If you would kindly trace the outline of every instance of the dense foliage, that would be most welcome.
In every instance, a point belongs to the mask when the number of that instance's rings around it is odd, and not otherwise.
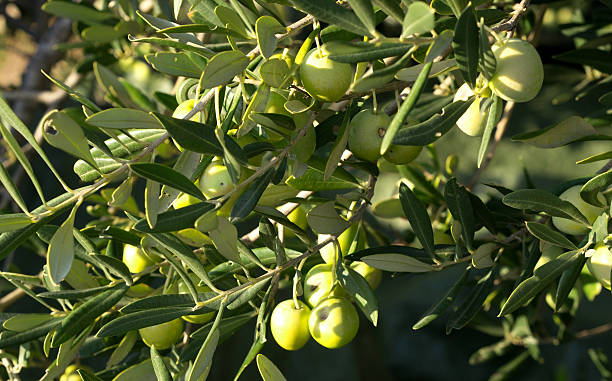
[[[446,334],[469,326],[499,340],[470,356],[473,365],[511,354],[490,379],[505,379],[530,358],[541,360],[540,344],[573,340],[572,326],[581,302],[609,292],[612,263],[611,207],[612,151],[594,153],[577,164],[601,162],[600,170],[556,186],[556,193],[534,187],[510,190],[507,184],[478,183],[503,137],[516,103],[533,101],[545,81],[542,61],[573,65],[582,71],[575,98],[597,94],[599,105],[587,115],[574,115],[512,138],[543,150],[588,141],[609,141],[612,60],[611,47],[612,3],[605,1],[584,4],[579,23],[557,21],[575,46],[541,58],[536,47],[549,5],[546,1],[520,3],[455,0],[410,1],[390,0],[268,0],[80,1],[50,0],[41,7],[51,17],[71,19],[73,37],[60,47],[80,56],[73,69],[83,80],[75,84],[43,71],[43,75],[73,98],[68,107],[48,111],[37,126],[44,143],[22,122],[6,101],[0,97],[0,115],[3,153],[0,180],[13,202],[0,216],[0,259],[13,255],[45,257],[46,265],[35,276],[14,266],[0,274],[13,288],[8,304],[27,297],[37,302],[39,311],[1,312],[0,354],[5,378],[19,379],[22,369],[39,368],[43,380],[204,380],[215,365],[215,350],[241,327],[255,321],[252,346],[244,348],[244,362],[225,374],[237,380],[247,366],[256,366],[264,380],[283,380],[282,368],[260,353],[265,346],[278,345],[287,350],[299,350],[311,338],[326,348],[341,348],[359,334],[359,324],[379,324],[379,309],[375,289],[388,274],[441,272],[451,267],[464,268],[452,286],[411,324],[416,331],[437,319],[446,319]],[[456,128],[480,141],[472,181],[462,184],[455,178],[458,156],[439,157],[437,140]],[[58,171],[52,154],[57,148],[72,156],[79,186]],[[15,171],[24,170],[40,201],[31,209],[14,177]],[[48,169],[66,192],[52,195],[34,172]],[[604,378],[610,376],[604,352],[592,350],[589,354]],[[91,358],[95,368],[77,366]],[[581,335],[608,332],[606,326]]]

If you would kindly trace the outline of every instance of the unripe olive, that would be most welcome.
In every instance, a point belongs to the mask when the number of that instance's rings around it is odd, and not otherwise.
[[[208,198],[213,198],[221,196],[232,190],[234,186],[230,175],[226,166],[219,160],[215,160],[209,165],[201,176],[199,182],[199,187],[203,194]]]
[[[390,117],[383,113],[375,113],[370,109],[364,109],[354,116],[349,125],[348,146],[351,151],[357,158],[375,163],[380,157],[380,148],[384,134],[391,121]]]
[[[312,336],[318,343],[328,348],[333,349],[341,347],[349,343],[356,336],[359,326],[359,317],[355,308],[349,300],[341,298],[331,298],[323,301],[312,310],[309,319],[309,329]]]
[[[308,341],[310,337],[308,326],[308,321],[311,311],[309,307],[301,301],[298,301],[298,308],[296,308],[293,299],[288,299],[278,304],[273,311],[270,320],[270,328],[272,335],[277,343],[283,348],[287,350],[297,350],[303,347]]]
[[[493,92],[506,101],[525,102],[532,100],[540,91],[543,81],[544,74],[542,62],[538,53],[534,47],[528,42],[520,39],[512,38],[495,43],[491,48],[496,60],[497,64],[495,73],[489,82],[489,86]]]
[[[611,289],[612,254],[610,249],[605,243],[600,243],[595,246],[594,251],[587,261],[587,266],[592,275],[607,289]]]
[[[569,188],[558,197],[563,200],[568,201],[574,205],[586,218],[592,224],[598,216],[602,213],[603,209],[587,203],[580,197],[580,191],[583,185],[576,185]],[[552,216],[552,224],[559,230],[567,234],[576,235],[585,234],[589,229],[588,227],[580,223],[568,219]],[[600,193],[599,197],[602,201],[606,199]]]
[[[300,68],[300,76],[303,86],[310,95],[322,102],[334,102],[340,99],[347,91],[351,84],[353,76],[353,70],[350,64],[337,62],[328,58],[329,54],[325,45],[321,45],[320,49],[315,48],[306,54]]]

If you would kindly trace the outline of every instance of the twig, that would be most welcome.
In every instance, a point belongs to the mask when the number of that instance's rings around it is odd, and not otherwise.
[[[244,235],[241,239],[244,243],[252,243],[256,241],[260,236],[259,227],[256,228]],[[296,209],[301,204],[295,203],[286,203],[279,207],[278,206],[278,210],[286,216]],[[295,196],[298,198],[307,198],[314,192],[310,191],[301,191]]]
[[[501,23],[491,29],[496,32],[506,31],[510,31],[514,30],[520,18],[527,10],[530,0],[522,0],[519,4],[515,6],[515,10],[513,16],[509,20]]]
[[[294,34],[298,32],[303,28],[310,24],[314,21],[314,16],[309,15],[295,22],[287,27],[287,32],[282,34],[275,35],[279,41]],[[251,57],[254,56],[260,52],[259,45],[247,53],[247,56]]]
[[[25,293],[21,288],[17,288],[5,295],[0,299],[0,311],[3,311],[14,303],[20,299],[25,295]]]
[[[473,176],[468,185],[467,184],[468,189],[473,189],[478,182],[480,177],[491,162],[501,140],[509,123],[515,104],[514,102],[507,102],[505,106],[502,118],[498,124],[497,127],[494,139],[494,141],[490,150],[487,154],[480,168],[476,172]]]

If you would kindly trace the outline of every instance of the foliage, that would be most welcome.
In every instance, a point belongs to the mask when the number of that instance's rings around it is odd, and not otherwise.
[[[272,344],[268,322],[285,289],[297,307],[314,292],[320,292],[319,312],[327,301],[349,306],[376,327],[382,314],[374,290],[383,271],[393,274],[444,271],[452,265],[466,270],[413,326],[415,330],[444,317],[447,333],[490,319],[486,332],[502,332],[500,343],[479,349],[469,360],[476,364],[516,351],[490,379],[506,378],[530,357],[540,362],[540,344],[572,340],[571,326],[583,295],[590,300],[610,286],[610,231],[612,175],[610,164],[571,183],[560,184],[556,193],[541,189],[511,189],[488,183],[488,194],[473,191],[503,135],[515,103],[535,97],[541,85],[541,63],[535,49],[547,4],[469,3],[459,0],[408,1],[320,0],[155,0],[151,9],[139,9],[136,1],[75,2],[50,0],[41,8],[50,15],[71,19],[77,40],[62,47],[85,55],[75,71],[96,88],[73,87],[46,73],[50,81],[71,96],[76,106],[48,111],[38,126],[48,150],[0,97],[0,128],[7,157],[0,169],[0,179],[15,208],[0,215],[0,259],[19,249],[47,260],[37,277],[10,270],[0,273],[18,292],[38,302],[45,313],[1,313],[0,353],[9,378],[49,358],[42,380],[57,379],[70,365],[89,358],[103,359],[105,367],[77,372],[83,380],[203,380],[215,365],[214,351],[241,326],[255,321],[252,346],[244,351],[244,363],[232,374],[237,379],[247,366],[257,366],[263,380],[283,380],[282,368],[258,352]],[[581,94],[599,93],[600,109],[588,115],[576,115],[512,139],[544,149],[582,142],[612,140],[602,129],[611,125],[609,26],[612,20],[610,2],[592,3],[602,16],[565,31],[576,46],[553,59],[585,67]],[[462,184],[454,177],[457,157],[439,158],[435,143],[457,125],[468,127],[481,141],[473,183]],[[182,327],[181,317],[190,322],[180,340],[165,340],[162,348],[145,348],[136,331],[149,332],[169,322]],[[384,115],[385,126],[368,138],[351,130],[353,117],[365,109]],[[20,144],[26,141],[66,193],[49,195],[35,173],[34,161]],[[81,182],[77,189],[57,170],[50,150],[59,149],[75,158],[73,170]],[[20,166],[31,181],[40,199],[37,208],[29,208],[12,174]],[[390,194],[372,204],[378,179],[390,174],[400,179]],[[497,46],[512,38],[530,57],[508,61]],[[391,217],[410,223],[398,240],[377,227]],[[350,333],[326,346],[335,347],[352,340],[356,319],[343,323],[340,313],[333,320]],[[588,353],[604,377],[609,376],[606,355],[594,348]],[[308,270],[324,261],[329,264],[322,281],[308,283]],[[174,90],[152,89],[147,82],[174,80]],[[611,151],[594,153],[579,163],[610,160]],[[519,65],[525,62],[540,76],[531,84]],[[579,184],[578,200],[559,197],[564,190]],[[391,151],[411,157],[396,165],[385,159]],[[577,224],[579,235],[553,222],[553,218]],[[540,326],[552,316],[556,331],[550,335]],[[412,162],[423,146],[429,157]],[[351,147],[364,148],[368,155],[351,154]],[[520,81],[519,90],[499,90]]]

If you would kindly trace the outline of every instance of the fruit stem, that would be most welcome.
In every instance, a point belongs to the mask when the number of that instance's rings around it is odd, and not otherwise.
[[[378,107],[376,93],[376,89],[372,90],[372,94],[373,110],[373,111],[375,115],[378,111]]]

